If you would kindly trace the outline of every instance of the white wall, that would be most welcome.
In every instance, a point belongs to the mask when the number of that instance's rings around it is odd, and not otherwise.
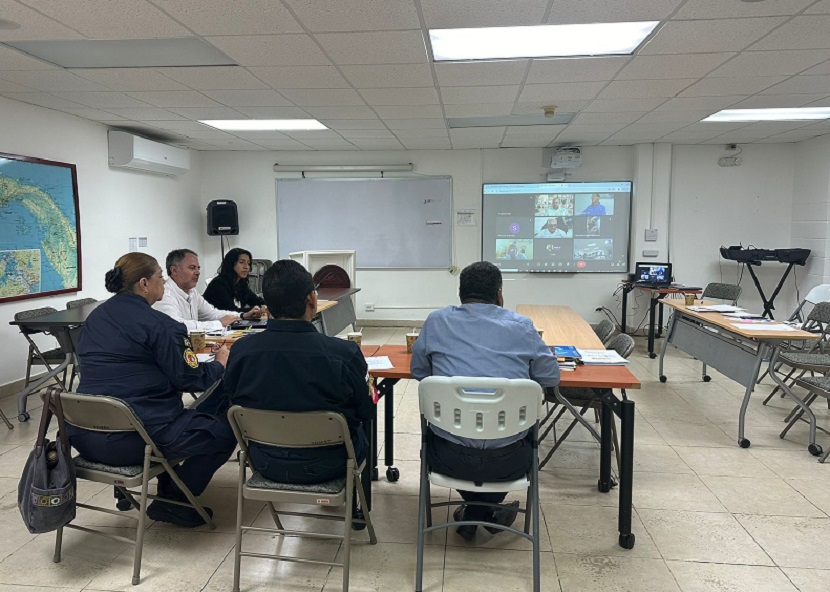
[[[33,299],[0,304],[0,342],[7,344],[0,359],[0,386],[24,377],[27,343],[15,327],[7,325],[17,311],[49,306],[62,311],[67,301],[83,297],[104,298],[108,295],[103,286],[103,276],[118,257],[128,251],[128,237],[148,236],[148,252],[162,261],[169,250],[184,245],[199,245],[204,231],[197,222],[200,203],[198,158],[193,158],[193,170],[181,177],[175,178],[108,168],[106,126],[55,111],[0,98],[0,152],[30,156],[76,164],[81,218],[82,274],[83,290],[79,293]]]
[[[799,283],[802,297],[814,286],[829,282],[830,275],[830,234],[828,206],[830,202],[830,136],[826,136],[799,143],[795,147],[795,166],[792,217],[792,247],[810,248],[812,252],[805,268],[800,268]]]

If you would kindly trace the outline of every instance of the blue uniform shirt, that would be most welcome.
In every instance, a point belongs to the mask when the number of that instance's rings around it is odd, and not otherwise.
[[[593,216],[598,215],[606,215],[606,209],[604,205],[600,203],[595,205],[591,204],[582,211],[582,215],[589,215]]]
[[[494,304],[469,303],[437,310],[429,315],[413,348],[411,372],[413,378],[420,380],[428,376],[462,376],[516,378],[530,378],[544,387],[556,386],[559,382],[559,368],[554,356],[542,340],[530,319]],[[500,447],[510,443],[520,437],[486,441],[467,441],[453,437],[442,430],[441,435],[451,441],[467,446],[482,448]]]
[[[121,292],[97,307],[88,317],[81,332],[77,349],[82,369],[78,392],[114,396],[128,403],[145,425],[149,427],[170,422],[184,411],[181,391],[203,391],[222,377],[224,368],[219,362],[198,363],[189,341],[186,327],[152,308],[144,298],[129,292]]]

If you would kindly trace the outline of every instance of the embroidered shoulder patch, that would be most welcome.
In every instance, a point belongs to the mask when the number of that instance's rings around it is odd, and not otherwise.
[[[188,349],[192,348],[192,345],[190,341],[186,336],[183,340],[185,348],[189,348]]]
[[[184,355],[185,362],[192,368],[198,368],[198,360],[196,356],[192,350],[188,348],[185,350]]]

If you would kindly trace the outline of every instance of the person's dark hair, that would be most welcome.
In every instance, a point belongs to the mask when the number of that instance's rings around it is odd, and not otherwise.
[[[463,269],[460,275],[459,296],[462,303],[471,300],[475,300],[495,304],[498,300],[498,292],[502,285],[502,278],[501,271],[493,264],[485,261],[481,261],[469,265]]]
[[[188,254],[198,256],[197,253],[189,249],[176,249],[167,254],[165,264],[166,271],[169,276],[172,266],[179,266]]]
[[[250,251],[240,248],[232,248],[224,257],[218,271],[219,274],[227,276],[232,279],[236,280],[237,276],[234,267],[242,255],[247,255],[252,262],[252,255]]]
[[[135,285],[143,278],[149,279],[155,274],[159,266],[157,260],[151,256],[141,252],[132,252],[123,256],[116,261],[113,268],[105,273],[105,288],[112,293],[117,293],[125,291],[132,291]]]
[[[299,319],[305,314],[306,306],[306,298],[314,289],[314,283],[311,274],[299,263],[293,260],[277,260],[265,273],[263,279],[263,296],[269,311],[274,318],[282,318]]]

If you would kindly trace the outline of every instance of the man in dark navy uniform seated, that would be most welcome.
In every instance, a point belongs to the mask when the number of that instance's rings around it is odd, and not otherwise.
[[[187,458],[174,470],[196,497],[203,492],[216,470],[226,462],[235,448],[236,442],[226,417],[227,401],[221,388],[217,388],[197,410],[184,408],[181,391],[204,391],[221,378],[229,354],[225,346],[215,353],[215,361],[199,363],[189,341],[186,327],[151,307],[164,293],[162,270],[154,258],[142,253],[129,253],[119,259],[106,276],[106,289],[116,294],[95,309],[88,317],[79,338],[78,349],[82,370],[78,393],[108,395],[124,400],[142,421],[149,435],[168,459]],[[116,433],[92,432],[68,425],[67,432],[70,443],[87,460],[115,466],[143,464],[145,443],[136,432]],[[155,500],[148,506],[147,515],[151,519],[189,527],[200,526],[205,523],[194,509]],[[164,472],[159,477],[158,490],[160,496],[184,502],[187,498]]]
[[[266,330],[237,342],[232,349],[223,383],[231,403],[251,408],[294,412],[324,410],[341,413],[347,421],[358,459],[365,458],[367,447],[361,423],[372,415],[373,403],[369,394],[367,364],[357,343],[326,336],[318,332],[311,322],[317,311],[317,296],[311,274],[300,264],[291,260],[278,260],[265,272],[263,283],[263,296],[273,319],[269,320]],[[251,444],[249,446],[253,465],[265,477],[276,482],[309,484],[329,481],[345,474],[345,449],[342,445],[309,449],[290,449]]]

